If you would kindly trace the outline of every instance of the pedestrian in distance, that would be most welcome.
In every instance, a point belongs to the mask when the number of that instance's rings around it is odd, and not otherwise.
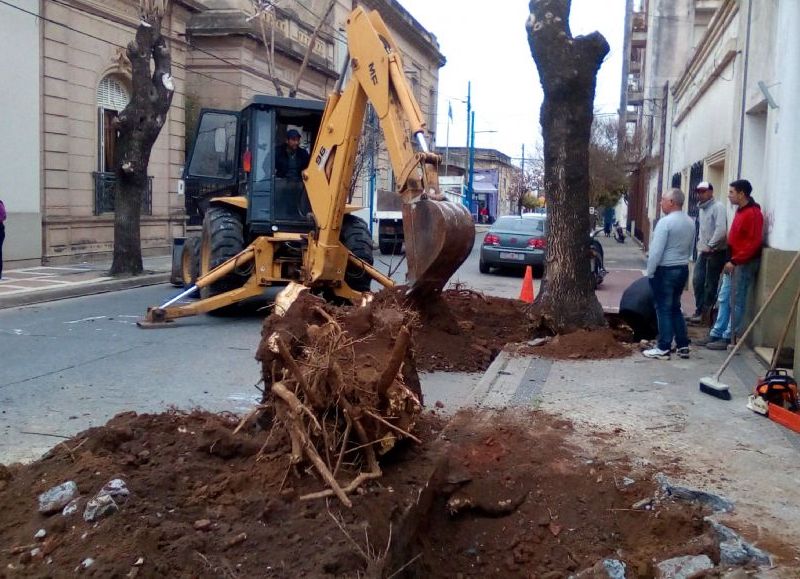
[[[728,195],[729,202],[737,208],[728,236],[728,259],[723,268],[723,276],[717,299],[718,307],[717,319],[708,336],[697,341],[697,345],[703,345],[712,350],[725,350],[731,342],[732,335],[741,333],[749,291],[753,285],[759,268],[763,243],[764,219],[760,206],[752,199],[752,186],[749,181],[742,179],[730,183]]]
[[[699,323],[710,319],[711,310],[716,300],[720,277],[727,259],[727,216],[726,209],[722,202],[715,200],[713,185],[704,181],[697,185],[696,190],[699,202],[699,233],[697,243],[697,256],[693,276],[693,288],[695,299],[695,312],[687,321],[693,323]]]
[[[615,209],[612,207],[606,207],[604,210],[604,233],[605,237],[611,237],[611,234],[613,225],[616,220],[615,215]]]
[[[673,340],[679,357],[688,358],[690,354],[686,323],[681,310],[681,295],[688,280],[689,272],[688,264],[691,257],[695,238],[695,225],[693,220],[683,212],[685,194],[679,189],[671,189],[662,196],[661,209],[664,215],[657,223],[651,243],[647,266],[647,272],[655,301],[658,326],[657,346],[643,352],[644,357],[662,360],[670,360]]]
[[[5,238],[5,223],[7,216],[6,210],[4,204],[2,200],[0,200],[0,279],[2,279],[3,261],[3,253],[2,251]]]

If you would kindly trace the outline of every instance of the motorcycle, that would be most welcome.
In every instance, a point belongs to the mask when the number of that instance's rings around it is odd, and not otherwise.
[[[603,282],[604,278],[608,272],[604,267],[604,254],[603,247],[596,238],[598,231],[592,234],[590,238],[589,248],[590,266],[590,276],[592,289],[597,289]]]

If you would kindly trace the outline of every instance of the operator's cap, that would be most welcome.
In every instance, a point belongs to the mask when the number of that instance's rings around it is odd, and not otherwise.
[[[287,131],[286,136],[287,139],[291,139],[296,138],[300,140],[301,136],[300,132],[294,129],[291,129]]]
[[[702,181],[696,186],[696,190],[713,190],[714,189],[712,184],[708,182],[704,181]]]

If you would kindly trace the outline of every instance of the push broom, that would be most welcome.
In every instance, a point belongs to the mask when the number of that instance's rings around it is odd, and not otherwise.
[[[798,252],[786,269],[780,279],[742,335],[736,343],[733,349],[718,370],[714,375],[701,378],[699,384],[700,391],[724,400],[731,400],[730,388],[728,384],[724,383],[720,380],[722,374],[727,368],[735,355],[739,350],[752,330],[776,295],[788,278],[793,268],[800,258],[800,252]]]

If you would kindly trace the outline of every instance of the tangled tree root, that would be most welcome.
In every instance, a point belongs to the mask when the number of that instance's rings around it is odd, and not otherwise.
[[[265,321],[257,359],[261,362],[265,388],[262,403],[256,412],[269,415],[275,426],[286,432],[291,443],[290,464],[310,463],[328,488],[300,497],[305,500],[336,496],[344,505],[351,506],[349,495],[365,482],[382,476],[377,457],[393,448],[399,439],[419,440],[411,433],[421,409],[421,393],[411,351],[412,329],[415,323],[413,311],[388,302],[371,304],[363,308],[332,309],[322,300],[303,290],[283,314],[275,313]],[[348,482],[340,482],[344,464],[357,466],[357,474]]]

